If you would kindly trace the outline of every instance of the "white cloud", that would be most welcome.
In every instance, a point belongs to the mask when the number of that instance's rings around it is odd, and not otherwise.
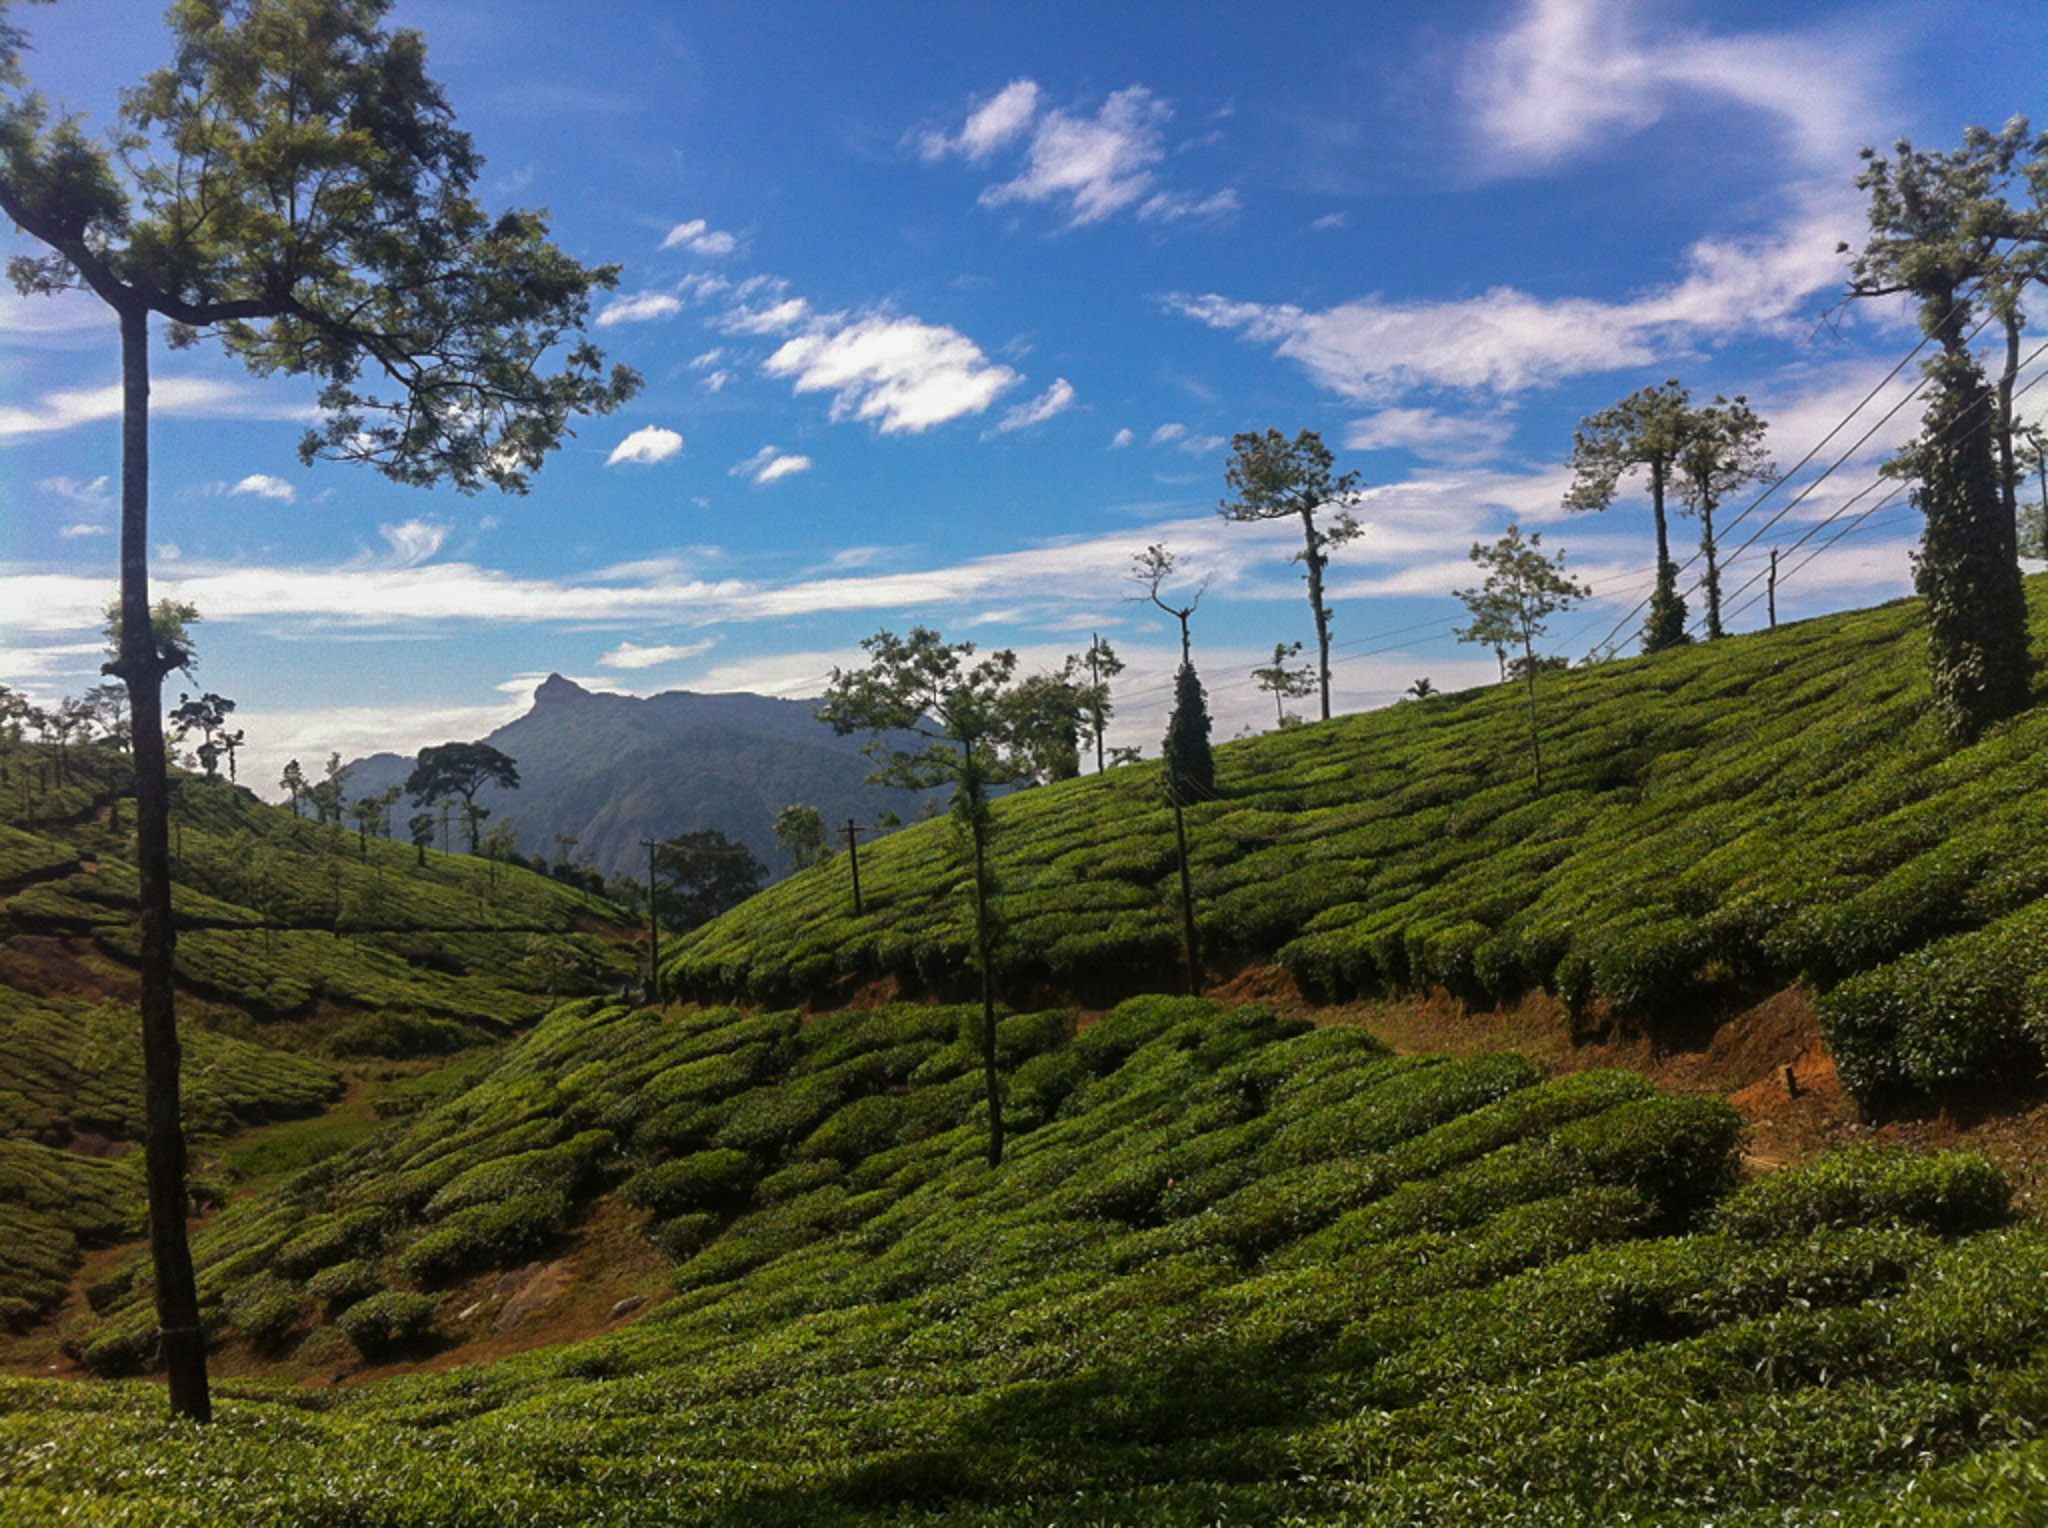
[[[607,466],[629,463],[650,465],[672,458],[684,449],[684,439],[680,433],[664,427],[645,426],[627,435],[613,450],[607,459]]]
[[[733,253],[738,247],[738,238],[731,233],[711,229],[705,219],[693,219],[673,226],[664,237],[659,247],[664,250],[680,248],[696,254],[712,257],[722,257]]]
[[[1798,159],[1815,168],[1847,163],[1870,132],[1867,103],[1876,95],[1873,45],[1840,29],[1806,35],[1755,32],[1722,36],[1667,28],[1656,36],[1641,22],[1667,13],[1621,0],[1530,0],[1513,26],[1474,50],[1461,88],[1476,130],[1507,170],[1545,168],[1617,135],[1650,127],[1686,97],[1740,105],[1779,119]]]
[[[284,502],[295,501],[297,490],[293,484],[276,476],[267,474],[250,474],[236,482],[229,491],[235,495],[251,495]]]
[[[247,387],[194,377],[168,377],[151,381],[150,407],[154,416],[200,413],[250,418],[305,418],[313,412],[302,405],[261,401],[257,392]],[[0,439],[62,430],[120,417],[123,390],[116,384],[100,388],[52,390],[28,407],[0,406]]]
[[[1135,441],[1135,434],[1129,427],[1118,428],[1111,440],[1111,449],[1119,449],[1130,446]]]
[[[644,292],[610,301],[600,310],[595,319],[596,327],[609,327],[624,323],[644,322],[668,318],[682,312],[684,304],[680,298],[670,293]]]
[[[723,347],[716,347],[691,358],[686,365],[693,370],[705,370],[715,367],[724,357],[726,353]]]
[[[717,327],[729,333],[754,336],[786,333],[800,326],[811,317],[810,304],[802,297],[791,297],[761,308],[736,307],[733,311],[717,321]]]
[[[88,480],[77,479],[62,475],[47,477],[38,481],[38,487],[62,501],[86,509],[104,509],[112,507],[111,478],[103,474]]]
[[[72,539],[112,534],[110,526],[80,522],[74,522],[60,527],[58,533],[60,537]]]
[[[1309,226],[1312,231],[1329,231],[1343,228],[1348,225],[1348,215],[1340,211],[1323,215],[1313,220]]]
[[[1513,435],[1513,420],[1501,412],[1479,415],[1451,416],[1429,408],[1390,408],[1353,422],[1344,436],[1345,447],[1356,450],[1401,449],[1429,461],[1467,463],[1487,460],[1499,454]]]
[[[448,524],[415,519],[396,524],[379,525],[379,532],[389,546],[393,560],[398,567],[410,568],[425,562],[439,552],[449,536],[451,528]]]
[[[781,452],[776,446],[770,445],[763,447],[751,457],[729,469],[732,475],[746,478],[758,485],[763,485],[810,470],[814,463],[808,456]]]
[[[1042,89],[1029,78],[1020,78],[971,111],[960,133],[954,137],[941,132],[925,132],[918,141],[921,155],[928,163],[955,153],[975,163],[1020,136],[1030,125],[1038,110]]]
[[[991,430],[990,434],[1002,434],[1038,425],[1066,411],[1073,403],[1076,392],[1066,378],[1058,378],[1045,393],[1030,401],[1011,408]]]
[[[694,643],[675,645],[643,646],[630,642],[623,642],[597,660],[601,667],[634,670],[661,665],[700,655],[711,650],[716,644],[715,639],[705,639]]]
[[[1775,233],[1752,239],[1707,239],[1692,246],[1681,279],[1624,301],[1538,297],[1507,286],[1452,301],[1391,301],[1372,295],[1318,311],[1290,305],[1239,301],[1214,294],[1168,297],[1168,306],[1213,328],[1236,331],[1302,364],[1316,383],[1350,399],[1378,403],[1411,388],[1449,387],[1503,394],[1552,385],[1571,376],[1650,365],[1699,341],[1749,333],[1786,333],[1801,326],[1793,316],[1812,294],[1840,285],[1845,267],[1835,248],[1840,232],[1861,215],[1832,189],[1801,193],[1798,213]]]
[[[1238,197],[1231,189],[1200,196],[1161,186],[1155,169],[1167,155],[1163,129],[1172,116],[1171,107],[1144,86],[1134,85],[1111,94],[1093,116],[1058,108],[1042,109],[1043,91],[1034,81],[1020,78],[972,109],[959,133],[927,132],[917,137],[919,152],[928,164],[953,156],[977,164],[1014,145],[1024,144],[1023,167],[1013,178],[985,187],[979,201],[990,208],[1012,203],[1050,204],[1063,208],[1069,228],[1083,226],[1131,209],[1143,219],[1162,221],[1223,214],[1237,209]]]
[[[1184,424],[1177,422],[1168,422],[1156,427],[1150,438],[1150,443],[1155,446],[1169,443],[1186,436],[1189,428]]]
[[[826,391],[833,394],[831,417],[872,420],[883,433],[918,432],[988,408],[998,396],[1021,380],[1019,373],[991,361],[970,338],[949,327],[927,324],[914,318],[877,314],[851,321],[827,320],[811,332],[788,340],[761,365],[766,375],[794,378],[795,392]]]

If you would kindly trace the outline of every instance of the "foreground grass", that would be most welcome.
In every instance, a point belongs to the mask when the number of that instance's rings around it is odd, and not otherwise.
[[[598,1202],[624,1196],[677,1261],[669,1299],[596,1340],[478,1368],[313,1391],[236,1383],[210,1431],[164,1421],[160,1393],[140,1384],[0,1384],[0,1522],[331,1525],[853,1523],[1890,1523],[2027,1519],[2048,1507],[2036,1430],[2048,1412],[2048,1236],[2006,1220],[2006,1184],[1981,1159],[1850,1152],[1738,1188],[1739,1121],[1718,1101],[1660,1096],[1630,1073],[1547,1079],[1521,1057],[1393,1057],[1355,1029],[1308,1030],[1265,1011],[1151,997],[1071,1036],[1061,1013],[1013,1017],[1004,1028],[1020,1134],[1001,1168],[984,1165],[965,1009],[830,1015],[650,1014],[591,1004],[559,1013],[467,1092],[304,1176],[271,1203],[222,1216],[201,1280],[221,1340],[269,1319],[279,1351],[346,1340],[377,1357],[423,1356],[462,1327],[477,1272],[560,1243],[493,1246],[473,1211],[547,1197],[566,1237]]]
[[[1546,986],[1582,1013],[1610,1013],[1651,1028],[1804,979],[1825,991],[1824,1023],[1846,1082],[1867,1101],[1930,1096],[2042,1072],[2048,1050],[2048,707],[2037,707],[1969,749],[1951,752],[1928,717],[1923,616],[1914,601],[1545,678],[1547,789],[1530,785],[1522,695],[1507,686],[1430,699],[1218,748],[1219,797],[1190,814],[1200,940],[1212,973],[1277,960],[1318,1000],[1437,986],[1482,1003]],[[996,807],[1002,983],[1020,1002],[1041,988],[1102,1000],[1178,986],[1179,937],[1172,826],[1153,768],[1134,768],[1025,793]],[[853,916],[843,861],[793,877],[681,942],[667,970],[675,989],[705,999],[795,1003],[889,977],[910,990],[967,995],[971,944],[959,849],[945,823],[889,837],[862,852],[867,916]],[[2048,577],[2028,581],[2039,650],[2048,636]]]

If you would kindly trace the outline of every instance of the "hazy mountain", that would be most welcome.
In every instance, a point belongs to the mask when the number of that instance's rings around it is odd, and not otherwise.
[[[645,698],[591,692],[559,675],[551,675],[536,690],[529,713],[481,739],[516,760],[522,784],[515,793],[487,787],[477,800],[517,830],[522,852],[556,858],[555,834],[575,836],[574,858],[610,874],[647,874],[642,840],[713,828],[750,847],[778,877],[790,867],[773,839],[773,819],[788,804],[816,805],[833,827],[850,819],[869,825],[884,811],[911,817],[922,797],[863,783],[874,764],[859,750],[865,736],[840,737],[813,717],[812,704],[745,693],[710,694],[676,691]],[[347,795],[352,799],[404,783],[414,760],[385,752],[351,764]],[[395,815],[401,828],[410,809],[403,806]]]

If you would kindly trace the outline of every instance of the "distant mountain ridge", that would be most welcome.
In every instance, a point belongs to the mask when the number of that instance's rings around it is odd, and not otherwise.
[[[476,798],[493,813],[489,823],[511,822],[523,854],[557,858],[556,834],[577,838],[572,857],[605,873],[646,876],[646,855],[640,841],[713,828],[746,845],[779,877],[790,868],[773,835],[774,817],[789,804],[815,805],[834,828],[850,819],[869,825],[884,811],[912,816],[923,800],[916,794],[865,784],[873,763],[860,751],[864,736],[841,737],[814,717],[812,701],[779,699],[750,693],[666,692],[646,698],[594,692],[552,673],[536,688],[532,710],[481,739],[516,760],[522,784],[516,792],[487,787]],[[351,764],[347,793],[351,801],[404,783],[415,761],[382,752]]]

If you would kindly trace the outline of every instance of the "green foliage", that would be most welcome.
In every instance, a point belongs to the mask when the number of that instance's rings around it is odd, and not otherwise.
[[[1956,1153],[1922,1155],[1906,1151],[1859,1146],[1838,1149],[1812,1161],[1784,1168],[1744,1187],[1716,1208],[1714,1225],[1732,1235],[1753,1240],[1805,1235],[1824,1229],[1876,1226],[1918,1230],[1944,1236],[1966,1236],[2004,1223],[2009,1216],[2011,1188],[2003,1173],[1980,1155]]]
[[[356,1301],[338,1316],[335,1324],[367,1360],[374,1361],[402,1354],[420,1346],[428,1338],[438,1302],[431,1296],[405,1291],[385,1291]]]
[[[1181,801],[1190,803],[1208,800],[1215,795],[1216,768],[1210,740],[1211,726],[1205,692],[1191,662],[1183,662],[1176,675],[1175,698],[1162,748],[1170,787]]]

